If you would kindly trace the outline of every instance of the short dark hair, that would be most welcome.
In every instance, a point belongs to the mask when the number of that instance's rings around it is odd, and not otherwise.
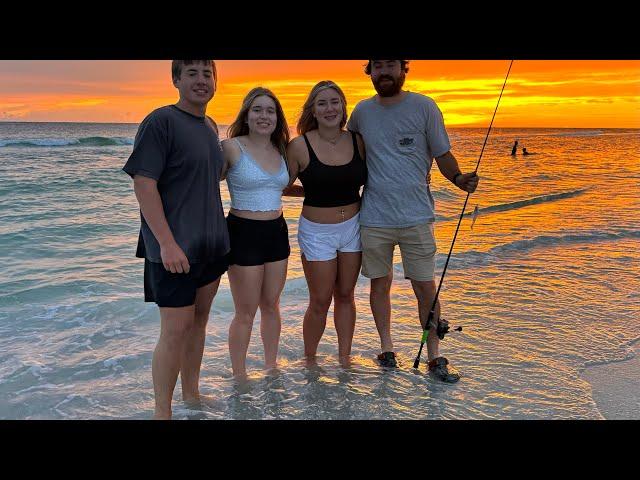
[[[401,65],[401,69],[406,73],[408,73],[409,69],[408,64],[409,64],[409,60],[399,60],[399,61]],[[367,75],[371,75],[371,65],[374,60],[368,60],[368,62],[364,70]]]
[[[217,74],[215,62],[214,60],[173,60],[171,68],[172,72],[172,78],[174,81],[179,79],[181,75],[183,67],[197,63],[201,63],[207,65],[211,65],[212,69],[213,76],[214,90],[217,86]]]

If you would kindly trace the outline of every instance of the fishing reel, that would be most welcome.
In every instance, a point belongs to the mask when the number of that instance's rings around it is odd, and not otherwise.
[[[450,327],[448,321],[443,318],[439,318],[436,330],[437,335],[440,340],[443,340],[446,334],[450,332]],[[453,331],[462,331],[462,327],[460,326],[455,328],[454,327]]]

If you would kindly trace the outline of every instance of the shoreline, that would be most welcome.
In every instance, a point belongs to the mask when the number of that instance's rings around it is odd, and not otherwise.
[[[605,420],[640,420],[640,342],[636,341],[631,347],[635,353],[634,357],[626,360],[611,363],[589,366],[579,376],[592,386],[592,396],[597,408]]]

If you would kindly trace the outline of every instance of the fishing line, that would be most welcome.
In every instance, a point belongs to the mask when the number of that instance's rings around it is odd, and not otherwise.
[[[428,338],[430,326],[435,326],[439,338],[443,339],[449,329],[448,325],[441,326],[440,321],[436,324],[432,325],[435,310],[444,278],[451,255],[470,195],[468,191],[451,245],[443,270],[437,291],[432,304],[426,324],[423,330],[420,347],[416,358],[413,367],[417,369],[419,367],[421,354],[424,346]],[[497,103],[481,151],[480,155],[473,173],[476,174],[493,124],[498,108],[513,62],[511,61]],[[457,327],[454,331],[462,331],[462,327]]]

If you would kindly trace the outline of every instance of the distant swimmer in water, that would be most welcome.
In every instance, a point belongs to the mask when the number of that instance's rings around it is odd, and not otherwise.
[[[511,156],[515,156],[517,151],[518,141],[516,140],[514,144],[512,149]]]
[[[523,147],[522,152],[523,155],[530,155],[533,153],[528,152],[526,148]]]

